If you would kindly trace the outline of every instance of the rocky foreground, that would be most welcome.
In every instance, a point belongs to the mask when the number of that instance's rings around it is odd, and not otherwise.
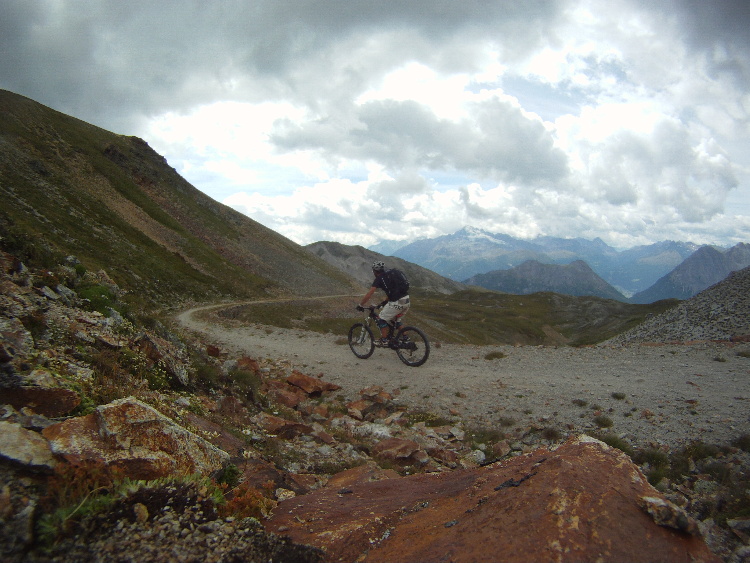
[[[393,394],[376,385],[362,389],[357,400],[343,400],[337,385],[278,361],[235,355],[194,338],[180,338],[161,325],[137,326],[114,309],[119,288],[103,273],[83,272],[72,260],[54,272],[32,272],[7,255],[0,256],[0,427],[0,555],[4,561],[540,561],[624,560],[631,561],[744,561],[750,559],[750,527],[740,508],[747,505],[748,444],[705,446],[683,457],[683,472],[667,471],[664,451],[629,452],[585,435],[561,436],[531,425],[514,434],[478,428],[404,407]],[[108,297],[95,311],[90,288],[97,288]]]

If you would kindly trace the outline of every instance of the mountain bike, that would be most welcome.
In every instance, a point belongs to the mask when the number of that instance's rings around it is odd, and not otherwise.
[[[381,343],[381,338],[374,338],[372,324],[376,323],[374,329],[380,335],[380,330],[377,324],[379,318],[375,311],[378,306],[369,306],[364,308],[366,315],[363,322],[355,323],[350,329],[348,335],[348,342],[352,351],[358,358],[367,359],[372,355],[376,347],[389,348],[395,350],[400,360],[408,366],[417,367],[422,365],[427,361],[430,351],[430,343],[424,332],[415,326],[405,326],[395,327],[390,322],[388,340],[386,344]]]

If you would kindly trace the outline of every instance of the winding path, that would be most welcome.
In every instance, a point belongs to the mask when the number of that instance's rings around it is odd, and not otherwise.
[[[257,358],[284,359],[303,372],[322,376],[326,380],[340,385],[346,399],[357,399],[359,390],[376,384],[397,395],[396,401],[474,424],[487,425],[508,431],[534,424],[566,431],[592,432],[600,428],[595,419],[598,414],[612,421],[610,431],[641,445],[654,442],[675,446],[693,440],[722,444],[750,431],[750,358],[738,356],[732,345],[709,344],[572,348],[568,347],[434,345],[428,363],[416,369],[403,365],[392,351],[377,349],[371,358],[361,361],[352,354],[342,336],[258,325],[231,327],[207,319],[205,312],[254,302],[239,303],[203,305],[177,315],[178,322],[228,350]],[[490,351],[502,352],[506,357],[493,360],[484,359]]]

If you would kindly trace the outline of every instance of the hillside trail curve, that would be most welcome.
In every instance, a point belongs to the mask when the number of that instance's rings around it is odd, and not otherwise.
[[[714,342],[627,345],[614,347],[476,346],[434,342],[428,363],[416,368],[403,365],[393,351],[378,348],[371,357],[363,361],[353,355],[344,336],[255,324],[225,323],[214,314],[221,309],[259,302],[284,301],[275,299],[198,306],[178,314],[175,319],[185,328],[200,334],[226,351],[259,359],[284,360],[293,368],[341,386],[340,393],[348,400],[358,399],[360,390],[376,384],[395,395],[395,400],[411,409],[422,409],[468,425],[494,428],[511,433],[532,426],[557,429],[564,434],[576,432],[615,434],[638,446],[663,445],[675,448],[695,440],[721,445],[750,432],[750,358],[737,352],[749,346]],[[352,312],[352,324],[358,320],[358,313]],[[287,301],[307,299],[296,297]]]

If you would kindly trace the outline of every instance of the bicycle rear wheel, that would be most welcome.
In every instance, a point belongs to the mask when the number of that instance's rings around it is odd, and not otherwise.
[[[348,342],[352,351],[358,358],[365,359],[369,358],[374,351],[375,345],[372,332],[369,327],[362,323],[356,323],[350,328],[348,336]]]
[[[409,366],[416,367],[423,365],[428,359],[430,351],[430,344],[428,339],[424,332],[417,328],[412,326],[405,326],[399,332],[397,338],[396,350],[399,358],[405,364]]]

